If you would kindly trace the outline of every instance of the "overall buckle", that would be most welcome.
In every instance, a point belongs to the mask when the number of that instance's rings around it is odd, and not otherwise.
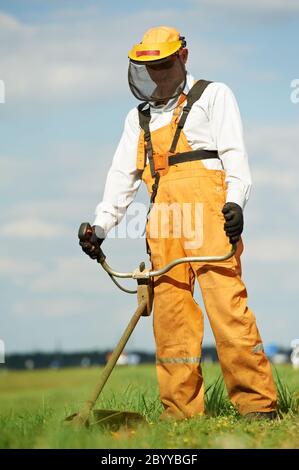
[[[155,172],[159,172],[160,175],[163,176],[167,174],[169,170],[169,156],[174,154],[172,152],[168,152],[162,154],[154,153],[153,157],[154,161],[154,166]]]

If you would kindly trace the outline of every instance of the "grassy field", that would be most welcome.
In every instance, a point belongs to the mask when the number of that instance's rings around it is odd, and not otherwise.
[[[157,421],[162,408],[159,399],[154,366],[118,367],[113,373],[99,401],[97,408],[125,409],[140,412],[146,416],[148,425],[129,430],[124,429],[119,431],[103,430],[95,426],[77,432],[60,423],[64,417],[79,410],[83,402],[89,395],[99,375],[99,368],[29,371],[16,372],[10,371],[0,371],[0,448],[7,448],[197,448],[299,448],[299,421],[298,406],[299,372],[294,370],[289,366],[281,366],[277,368],[280,380],[280,400],[281,418],[274,422],[259,422],[249,423],[238,415],[229,403],[219,380],[220,371],[218,365],[204,365],[206,389],[211,385],[206,396],[207,416],[178,422],[167,423]]]

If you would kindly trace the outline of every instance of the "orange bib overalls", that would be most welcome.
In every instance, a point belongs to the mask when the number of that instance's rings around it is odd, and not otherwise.
[[[165,409],[161,419],[171,416],[182,418],[204,413],[204,389],[200,360],[204,327],[202,310],[193,298],[195,277],[200,285],[206,311],[215,337],[217,351],[229,397],[241,414],[257,411],[273,411],[276,407],[276,393],[269,362],[263,351],[262,341],[257,328],[254,315],[247,305],[247,291],[241,276],[240,256],[243,250],[243,242],[240,238],[236,254],[228,260],[221,262],[180,264],[164,275],[154,279],[154,332],[156,344],[156,361],[161,400]],[[168,154],[193,152],[182,129],[177,133],[178,125],[182,118],[186,97],[182,94],[170,123],[150,133],[143,122],[138,145],[137,166],[143,173],[143,180],[153,195],[154,173],[160,177],[154,203],[150,212],[146,229],[147,240],[153,269],[159,269],[173,259],[188,256],[221,256],[232,249],[224,230],[224,218],[221,211],[226,200],[225,170],[207,170],[200,160],[186,161],[168,166]],[[174,149],[172,144],[176,133],[177,143]],[[147,165],[146,156],[152,159]],[[152,156],[148,154],[152,146]],[[186,220],[182,223],[184,213]],[[190,230],[185,230],[187,224]]]

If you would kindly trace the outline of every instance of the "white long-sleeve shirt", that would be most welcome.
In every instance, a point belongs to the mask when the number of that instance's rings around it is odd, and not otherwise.
[[[199,100],[194,103],[188,116],[184,128],[184,132],[189,144],[193,150],[202,149],[218,151],[219,159],[201,160],[207,169],[224,169],[226,173],[227,193],[226,202],[234,202],[244,208],[249,197],[251,185],[251,178],[246,149],[244,144],[242,124],[237,102],[231,89],[223,83],[213,81],[205,90]],[[127,114],[123,132],[107,176],[103,198],[96,208],[96,217],[93,224],[101,227],[102,237],[106,236],[110,229],[119,223],[124,215],[128,206],[134,199],[141,182],[142,171],[136,169],[137,148],[140,131],[138,112],[136,107]],[[160,108],[151,107],[151,113],[150,130],[153,131],[170,123],[175,106],[173,101]],[[184,92],[188,93],[194,82],[193,76],[188,73]]]

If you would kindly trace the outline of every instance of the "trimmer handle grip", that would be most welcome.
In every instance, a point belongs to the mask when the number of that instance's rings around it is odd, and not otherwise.
[[[78,231],[78,237],[81,243],[82,242],[88,242],[92,236],[93,232],[91,225],[87,222],[83,223],[81,223],[81,224]],[[102,264],[105,260],[106,257],[103,252],[101,248],[99,243],[95,248],[93,253],[95,253],[97,261]],[[99,242],[103,241],[103,240],[99,239],[98,238]]]
[[[89,241],[90,238],[92,234],[92,229],[91,225],[87,222],[83,223],[81,223],[78,233],[78,237],[81,242],[84,242]]]

